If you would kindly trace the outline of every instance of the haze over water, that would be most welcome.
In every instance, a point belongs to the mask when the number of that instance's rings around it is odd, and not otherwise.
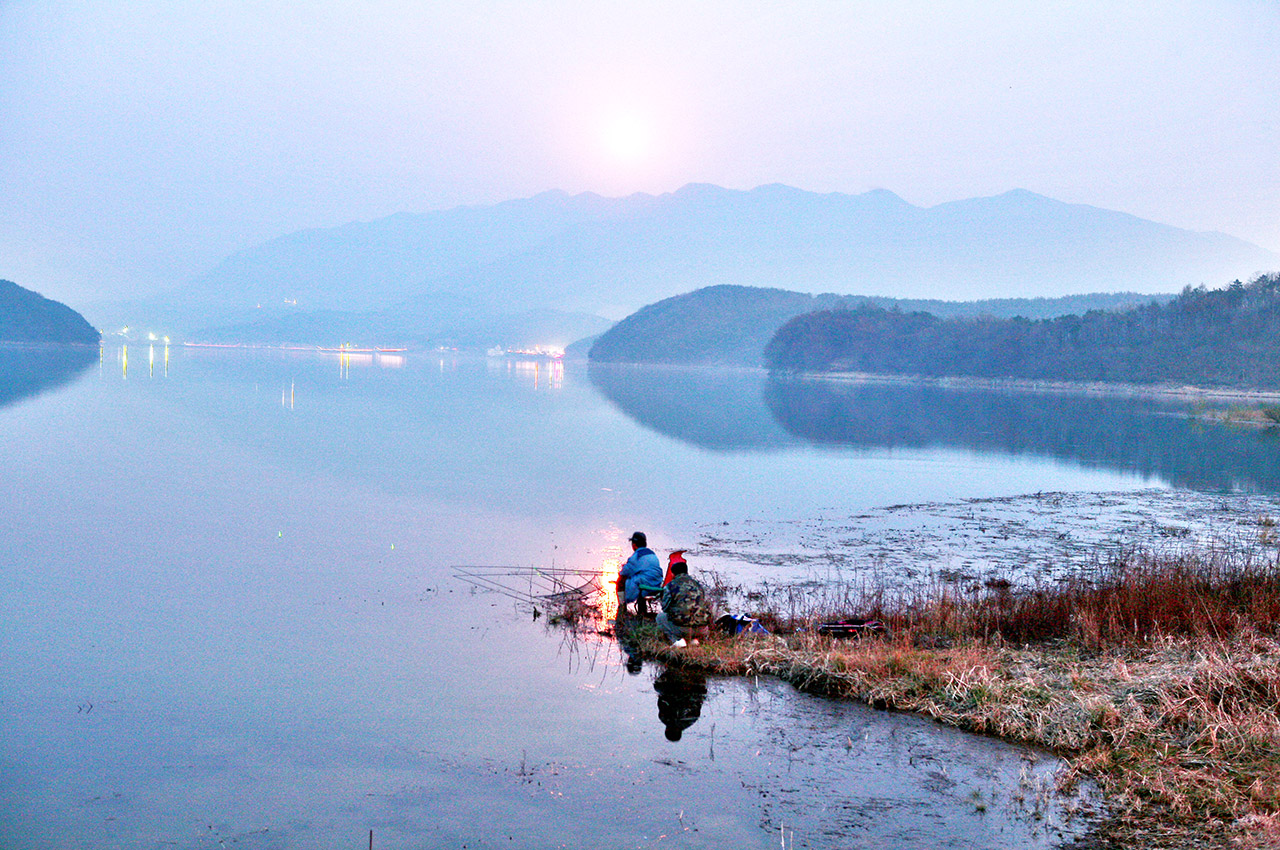
[[[708,526],[852,516],[890,506],[1057,491],[1091,493],[1185,486],[1222,491],[1222,480],[1275,494],[1265,434],[1194,424],[1151,402],[937,395],[777,384],[756,373],[607,370],[414,353],[361,359],[257,352],[130,350],[108,349],[83,372],[61,371],[36,395],[6,392],[4,482],[12,503],[0,543],[8,574],[0,594],[0,843],[7,847],[253,847],[360,846],[374,828],[378,847],[652,845],[663,835],[678,846],[774,846],[785,830],[803,846],[880,846],[908,841],[940,846],[1043,846],[1055,834],[1008,798],[1024,763],[1022,750],[898,716],[794,696],[785,686],[735,681],[683,683],[674,691],[694,719],[675,743],[664,735],[671,709],[660,667],[627,676],[619,648],[607,639],[574,642],[502,596],[475,593],[449,575],[458,563],[596,568],[613,561],[627,533],[643,528],[658,551],[697,544]],[[1154,460],[1148,449],[1122,422],[1142,422],[1168,449]],[[856,429],[858,409],[898,426],[878,434]],[[982,815],[971,802],[975,792],[993,801]],[[1041,757],[1036,782],[1053,766]]]

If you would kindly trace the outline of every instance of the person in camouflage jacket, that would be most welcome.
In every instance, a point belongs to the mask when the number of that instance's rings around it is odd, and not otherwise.
[[[673,578],[664,588],[661,603],[662,610],[657,616],[657,624],[667,636],[679,645],[684,645],[686,640],[694,642],[707,635],[713,617],[710,602],[702,585],[688,574],[685,561],[675,561],[671,566]]]

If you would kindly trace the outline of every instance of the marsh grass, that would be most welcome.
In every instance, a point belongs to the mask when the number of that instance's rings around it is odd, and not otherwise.
[[[1259,550],[1224,549],[1205,553],[1156,553],[1132,549],[1060,583],[1021,587],[999,579],[967,584],[943,582],[891,592],[882,587],[863,584],[781,587],[758,593],[748,612],[782,632],[806,631],[821,622],[855,617],[881,620],[895,633],[909,633],[933,645],[946,641],[977,640],[1029,645],[1063,640],[1092,651],[1142,644],[1169,637],[1222,638],[1247,630],[1271,633],[1280,621],[1280,559],[1274,551],[1263,556]],[[1261,544],[1274,546],[1277,541],[1271,525],[1260,528]]]
[[[1229,839],[1239,846],[1280,847],[1280,567],[1274,554],[1227,552],[1160,554],[1131,551],[1077,578],[1057,585],[1021,589],[1002,582],[890,594],[879,588],[836,586],[777,588],[755,595],[753,613],[778,633],[757,639],[724,639],[677,651],[650,632],[640,635],[641,650],[648,656],[721,675],[773,675],[811,692],[924,714],[956,727],[1046,747],[1069,759],[1068,782],[1087,776],[1099,784],[1113,808],[1112,830],[1153,847],[1207,846]],[[816,635],[815,623],[845,616],[872,617],[889,624],[887,636],[837,640]]]

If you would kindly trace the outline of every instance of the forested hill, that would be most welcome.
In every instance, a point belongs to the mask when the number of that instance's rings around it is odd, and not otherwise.
[[[101,336],[79,313],[64,304],[46,298],[7,280],[0,280],[0,342],[37,343],[97,343]]]
[[[588,355],[595,362],[656,363],[698,365],[738,365],[756,367],[762,365],[765,346],[783,324],[797,315],[822,310],[848,310],[864,304],[907,311],[919,310],[940,316],[1048,317],[1094,309],[1120,309],[1172,297],[1129,293],[1097,294],[1031,299],[1010,298],[978,301],[906,300],[866,296],[813,295],[788,290],[720,284],[658,301],[625,318],[596,340]]]
[[[796,317],[780,328],[765,348],[765,363],[775,370],[840,371],[887,374],[1145,383],[1183,383],[1207,386],[1280,388],[1280,274],[1269,274],[1245,284],[1237,281],[1222,289],[1189,288],[1167,303],[1153,303],[1120,312],[1092,312],[1049,319],[942,318],[928,313],[891,311],[871,306],[819,311]]]

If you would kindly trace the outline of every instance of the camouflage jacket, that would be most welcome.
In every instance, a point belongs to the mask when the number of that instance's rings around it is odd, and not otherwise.
[[[711,608],[704,589],[700,583],[686,574],[675,577],[664,589],[661,601],[662,610],[675,625],[683,627],[697,627],[709,625],[712,620]]]

